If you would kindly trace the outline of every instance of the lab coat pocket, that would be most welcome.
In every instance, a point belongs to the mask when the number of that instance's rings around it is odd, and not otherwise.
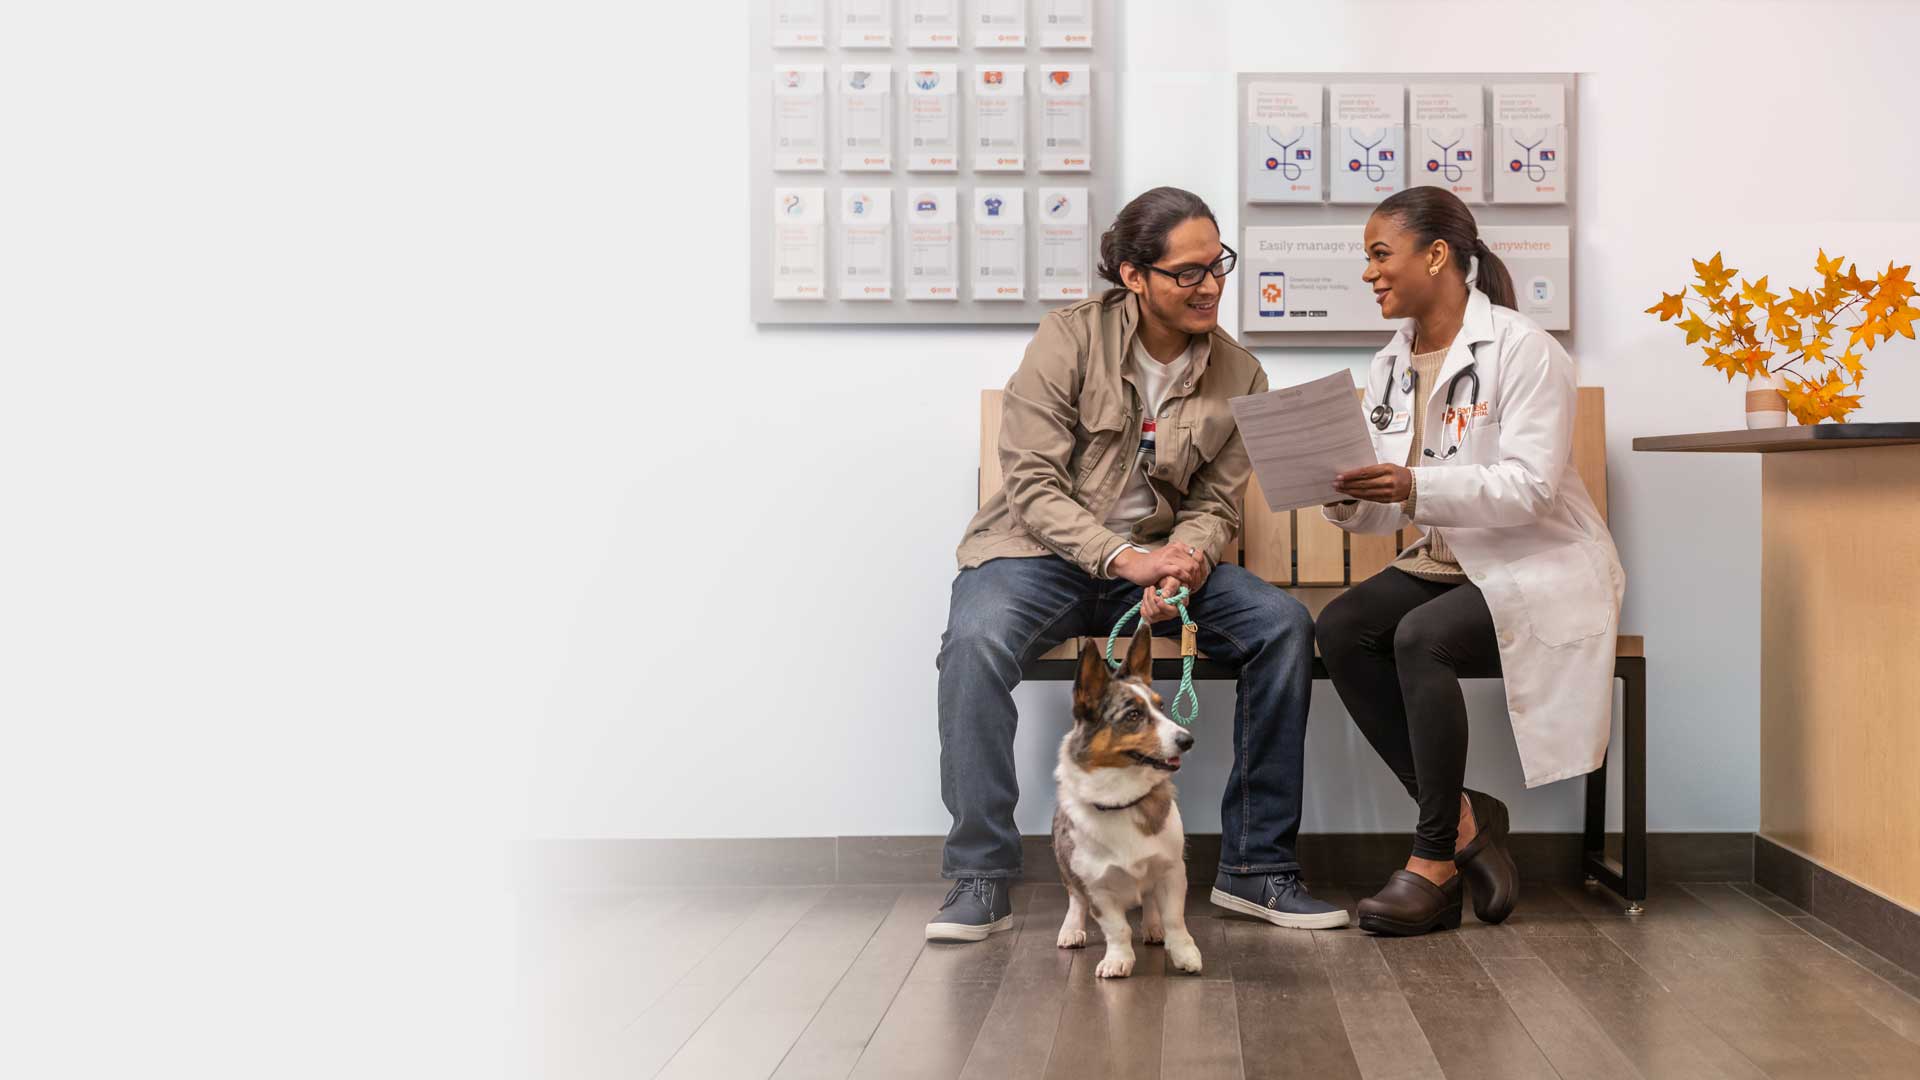
[[[1602,579],[1584,542],[1575,540],[1520,559],[1509,565],[1510,576],[1521,594],[1534,636],[1548,646],[1562,646],[1606,631],[1613,609],[1611,589]]]
[[[1468,429],[1465,450],[1466,463],[1474,465],[1493,465],[1501,459],[1499,450],[1501,424],[1490,421]]]

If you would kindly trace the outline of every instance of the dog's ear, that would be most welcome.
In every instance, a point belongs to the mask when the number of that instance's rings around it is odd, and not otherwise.
[[[1111,675],[1104,654],[1103,643],[1087,640],[1081,642],[1079,668],[1074,682],[1073,707],[1075,719],[1089,719],[1099,715],[1101,701],[1106,691]]]
[[[1152,678],[1152,638],[1150,626],[1143,619],[1135,633],[1128,651],[1123,673],[1128,676],[1135,677],[1151,682]]]

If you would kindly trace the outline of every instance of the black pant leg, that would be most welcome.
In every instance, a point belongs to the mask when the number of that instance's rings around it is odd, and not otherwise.
[[[1452,585],[1427,581],[1389,567],[1333,599],[1316,622],[1316,639],[1330,679],[1353,720],[1411,796],[1419,797],[1418,771],[1408,730],[1408,716],[1395,663],[1394,638],[1405,615],[1449,590]]]
[[[1457,672],[1489,670],[1498,663],[1496,629],[1482,592],[1475,586],[1462,582],[1403,616],[1393,636],[1394,659],[1417,783],[1419,817],[1413,854],[1427,859],[1449,860],[1454,854],[1468,742],[1468,718]]]

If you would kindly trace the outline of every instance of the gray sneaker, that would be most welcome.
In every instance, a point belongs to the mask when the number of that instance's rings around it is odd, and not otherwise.
[[[926,940],[937,942],[976,942],[984,939],[992,933],[1011,929],[1013,924],[1009,884],[1005,878],[959,878],[948,894],[942,908],[926,926]]]
[[[1327,929],[1343,927],[1349,924],[1349,914],[1346,909],[1313,898],[1296,872],[1263,874],[1233,875],[1222,871],[1217,876],[1210,898],[1214,906],[1265,920],[1281,927],[1300,929]]]

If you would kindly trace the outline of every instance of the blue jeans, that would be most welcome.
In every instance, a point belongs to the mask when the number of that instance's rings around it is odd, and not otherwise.
[[[943,877],[1017,877],[1022,869],[1020,838],[1013,818],[1018,792],[1013,749],[1017,716],[1012,694],[1024,664],[1074,636],[1106,638],[1118,618],[1142,596],[1142,588],[1124,580],[1099,581],[1061,558],[1051,556],[996,559],[960,573],[953,584],[949,618],[937,662],[942,797],[954,821],[943,851]],[[1233,732],[1234,762],[1222,800],[1222,870],[1231,874],[1298,870],[1295,852],[1302,804],[1302,779],[1313,653],[1313,621],[1300,601],[1237,565],[1222,564],[1188,604],[1199,629],[1198,645],[1209,657],[1239,668]],[[1178,620],[1166,620],[1154,628],[1161,637],[1178,633]]]

